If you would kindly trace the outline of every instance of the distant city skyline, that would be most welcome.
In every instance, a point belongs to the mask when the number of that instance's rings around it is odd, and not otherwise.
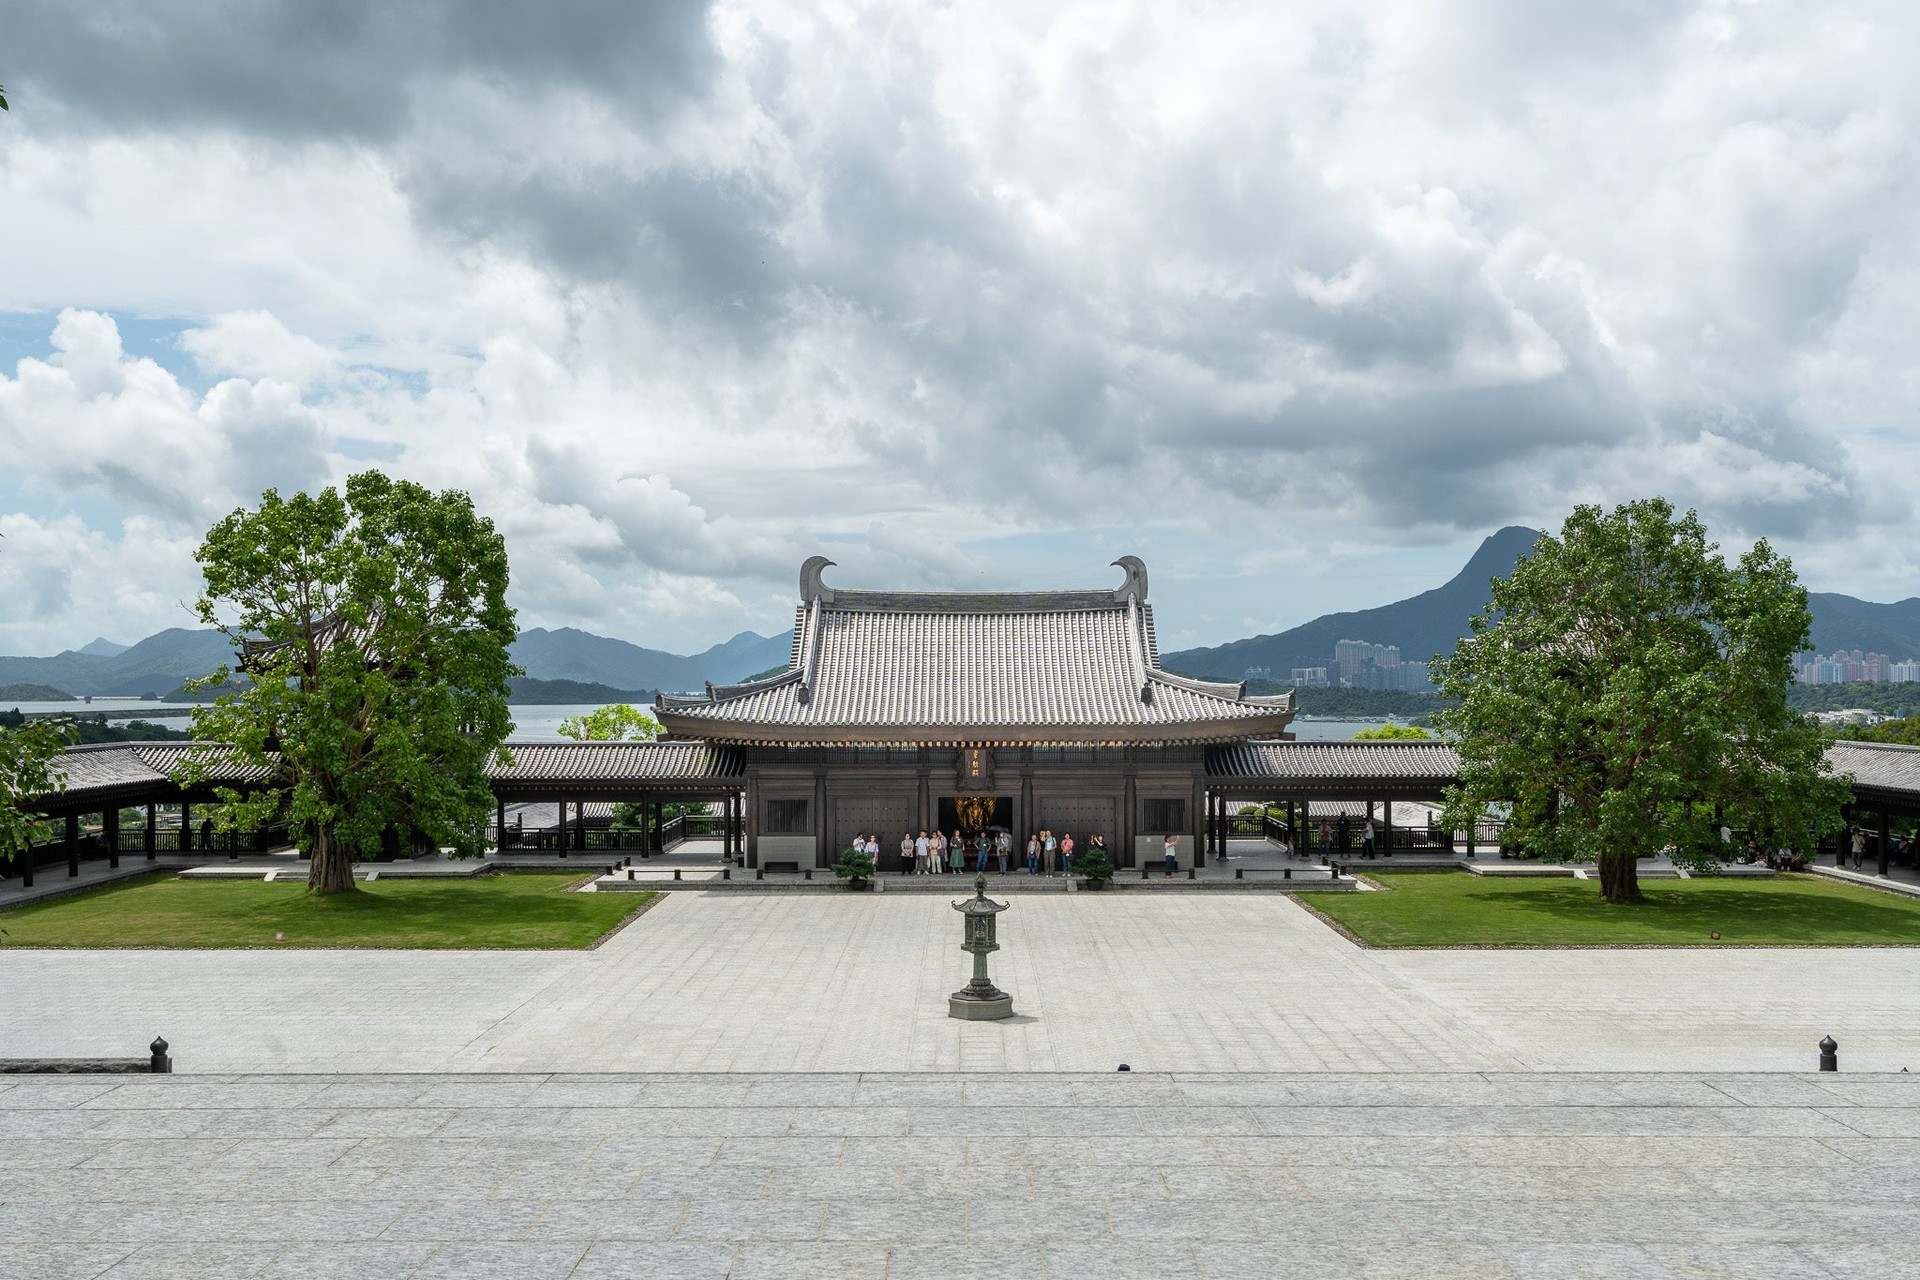
[[[16,0],[0,53],[0,202],[0,653],[31,653],[191,624],[195,545],[211,521],[267,488],[313,489],[367,466],[471,494],[506,534],[523,626],[580,628],[682,653],[789,625],[795,564],[818,551],[848,584],[967,588],[1097,586],[1118,554],[1143,556],[1169,650],[1280,631],[1314,616],[1397,600],[1448,578],[1485,534],[1512,523],[1555,529],[1575,503],[1661,495],[1698,510],[1729,549],[1772,538],[1815,588],[1892,601],[1920,584],[1909,476],[1920,474],[1920,379],[1910,335],[1920,324],[1920,94],[1903,51],[1920,46],[1920,11],[1889,3],[1605,7],[1424,2],[1174,5],[1118,2],[885,7],[690,0],[631,6],[383,5],[357,0],[82,5]]]

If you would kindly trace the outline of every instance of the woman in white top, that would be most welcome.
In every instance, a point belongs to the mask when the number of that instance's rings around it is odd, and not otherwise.
[[[916,872],[924,870],[929,856],[930,842],[926,832],[922,830],[914,843],[915,849],[914,863],[907,869]]]
[[[936,829],[929,842],[930,864],[928,869],[929,873],[938,874],[944,872],[947,840],[943,831]]]
[[[1056,851],[1059,845],[1056,838],[1050,829],[1044,829],[1042,833],[1043,851],[1043,870],[1046,875],[1052,876],[1057,869]]]

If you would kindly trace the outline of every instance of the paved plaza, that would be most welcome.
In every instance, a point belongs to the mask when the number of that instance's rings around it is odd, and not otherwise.
[[[947,899],[928,895],[680,894],[671,895],[593,952],[121,951],[17,950],[0,955],[0,1057],[133,1055],[164,1034],[182,1072],[852,1072],[1107,1072],[1123,1061],[1141,1070],[1218,1072],[1787,1071],[1811,1068],[1820,1036],[1835,1036],[1847,1069],[1920,1072],[1920,948],[1727,950],[1369,951],[1353,945],[1283,894],[1023,894],[1000,920],[1004,945],[993,969],[1020,1016],[1003,1023],[961,1023],[946,1017],[946,998],[971,972]]]
[[[338,1277],[805,1278],[1338,1277],[1893,1277],[1919,1275],[1920,1075],[1153,1074],[863,1074],[97,1077],[0,1081],[0,1277]]]

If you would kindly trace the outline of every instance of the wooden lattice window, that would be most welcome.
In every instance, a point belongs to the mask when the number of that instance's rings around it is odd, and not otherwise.
[[[1186,829],[1185,799],[1145,799],[1144,804],[1144,817],[1143,830],[1150,834],[1184,833]]]
[[[809,812],[809,801],[805,799],[769,799],[766,803],[766,834],[804,835],[810,833]]]

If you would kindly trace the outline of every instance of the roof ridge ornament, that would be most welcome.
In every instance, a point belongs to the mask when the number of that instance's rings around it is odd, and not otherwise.
[[[837,595],[834,589],[823,585],[822,574],[824,568],[834,566],[836,562],[822,555],[815,555],[806,559],[800,569],[800,596],[803,604],[815,602],[830,605],[834,603]]]
[[[1118,603],[1131,599],[1144,604],[1148,594],[1148,579],[1146,567],[1138,556],[1124,555],[1110,563],[1125,570],[1126,577],[1122,585],[1113,591],[1113,599]]]

